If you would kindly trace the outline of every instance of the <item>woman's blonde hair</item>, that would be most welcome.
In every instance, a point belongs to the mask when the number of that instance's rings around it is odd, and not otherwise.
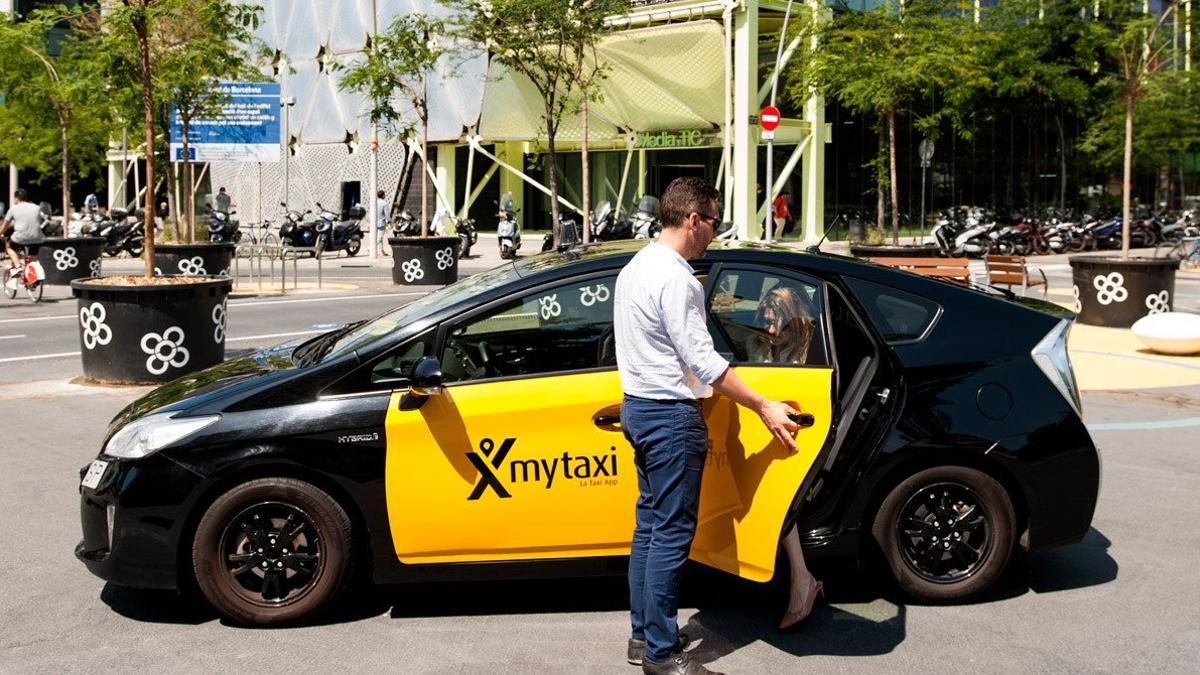
[[[812,316],[807,305],[795,290],[789,287],[777,286],[766,293],[760,301],[755,317],[756,325],[762,325],[765,321],[765,314],[768,309],[772,310],[781,329],[774,339],[764,331],[756,336],[760,352],[771,362],[794,363],[805,363],[812,340],[815,326]]]

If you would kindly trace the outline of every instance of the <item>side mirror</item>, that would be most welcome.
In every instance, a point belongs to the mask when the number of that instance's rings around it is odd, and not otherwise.
[[[413,367],[411,379],[410,394],[425,397],[443,394],[443,377],[439,360],[432,356],[425,356],[418,360]]]

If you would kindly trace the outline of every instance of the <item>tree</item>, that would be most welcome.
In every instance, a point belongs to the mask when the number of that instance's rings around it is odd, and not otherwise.
[[[193,120],[218,112],[229,97],[215,86],[223,80],[258,79],[262,76],[253,65],[250,50],[257,43],[251,31],[258,26],[260,7],[221,0],[172,0],[171,12],[164,14],[156,29],[161,49],[157,59],[156,77],[159,90],[168,96],[180,121],[184,188],[187,206],[183,210],[187,243],[193,241],[195,229],[194,196],[195,190],[189,148],[189,131]]]
[[[1119,106],[1123,120],[1122,175],[1122,259],[1129,256],[1131,217],[1132,170],[1134,161],[1135,116],[1140,103],[1153,93],[1169,98],[1173,89],[1169,78],[1163,80],[1170,62],[1164,54],[1172,44],[1171,36],[1163,28],[1179,5],[1179,0],[1164,0],[1162,12],[1157,16],[1142,11],[1143,6],[1117,0],[1102,0],[1096,3],[1099,14],[1093,24],[1109,69],[1103,73],[1103,79],[1115,92],[1113,103]],[[1115,114],[1111,109],[1089,131],[1085,146],[1095,151],[1104,147],[1105,128],[1111,129]]]
[[[585,2],[554,0],[495,0],[485,3],[474,0],[438,0],[457,13],[452,22],[456,33],[465,40],[486,47],[493,59],[511,72],[527,78],[541,98],[546,139],[552,224],[555,244],[560,240],[558,173],[556,147],[556,137],[563,114],[569,108],[574,87],[575,57],[582,45],[592,44],[594,37],[586,33],[592,22],[578,20],[579,9]]]
[[[428,76],[446,50],[436,39],[445,32],[444,22],[421,14],[396,16],[385,32],[377,35],[364,58],[350,67],[338,66],[346,72],[339,85],[342,90],[357,92],[368,100],[367,115],[372,125],[396,137],[411,137],[415,125],[405,118],[402,110],[396,106],[395,96],[399,93],[417,115],[420,124],[422,156],[420,221],[422,236],[428,236],[428,221],[426,215],[428,173],[424,168],[428,154],[428,123],[429,115],[427,98]],[[372,138],[373,151],[378,139]]]
[[[957,131],[968,133],[962,118],[973,97],[990,85],[986,71],[979,62],[979,42],[986,37],[976,28],[967,3],[956,0],[911,0],[902,4],[886,3],[870,12],[841,11],[828,21],[806,21],[806,31],[817,40],[802,40],[807,46],[791,76],[788,92],[798,106],[815,91],[835,99],[855,113],[880,118],[887,135],[887,164],[892,206],[891,218],[894,244],[899,241],[899,203],[896,158],[896,115],[919,112],[914,104],[938,96],[942,106],[918,118],[915,125],[928,136],[935,136],[942,122],[949,120]]]
[[[71,210],[72,161],[84,170],[96,166],[103,155],[111,112],[104,97],[96,94],[103,90],[104,76],[94,65],[90,25],[84,12],[61,8],[34,10],[20,21],[6,20],[0,27],[0,59],[6,65],[0,71],[0,90],[4,95],[4,103],[0,107],[0,153],[15,165],[47,173],[53,172],[55,162],[61,174],[61,203],[65,229]],[[54,39],[56,27],[68,29],[60,39]]]

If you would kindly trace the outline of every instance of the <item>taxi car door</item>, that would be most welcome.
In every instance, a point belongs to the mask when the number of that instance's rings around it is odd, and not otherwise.
[[[705,402],[704,409],[710,440],[708,461],[703,474],[697,533],[689,556],[695,561],[754,581],[767,581],[772,577],[783,526],[808,475],[825,444],[830,429],[833,369],[830,365],[821,283],[799,275],[783,274],[771,268],[723,266],[710,282],[710,330],[716,347],[751,388],[772,400],[785,401],[809,416],[796,435],[797,452],[792,456],[771,436],[755,413],[717,395]]]

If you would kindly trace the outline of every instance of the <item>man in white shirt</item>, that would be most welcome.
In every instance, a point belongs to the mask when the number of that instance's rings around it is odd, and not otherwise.
[[[708,447],[707,431],[699,402],[716,392],[758,413],[766,427],[791,452],[797,451],[793,435],[798,427],[787,416],[796,412],[784,403],[769,401],[749,388],[714,349],[707,327],[703,289],[686,260],[702,258],[720,220],[716,205],[718,192],[702,178],[686,177],[673,180],[661,197],[662,235],[635,255],[618,276],[614,301],[614,325],[618,369],[624,395],[620,425],[633,448],[639,488],[629,572],[632,633],[628,646],[628,662],[642,665],[644,672],[700,675],[712,672],[690,659],[678,631],[677,612],[679,580],[695,533],[701,478]]]
[[[375,210],[377,221],[376,239],[378,250],[386,254],[386,249],[385,245],[387,240],[386,229],[390,217],[391,207],[391,203],[385,199],[385,192],[379,189],[375,201]]]
[[[20,265],[19,251],[28,250],[31,255],[36,255],[36,250],[45,238],[41,228],[43,217],[38,205],[28,201],[26,191],[19,187],[14,193],[14,205],[7,212],[0,227],[0,235],[4,240],[6,251],[13,268]]]

